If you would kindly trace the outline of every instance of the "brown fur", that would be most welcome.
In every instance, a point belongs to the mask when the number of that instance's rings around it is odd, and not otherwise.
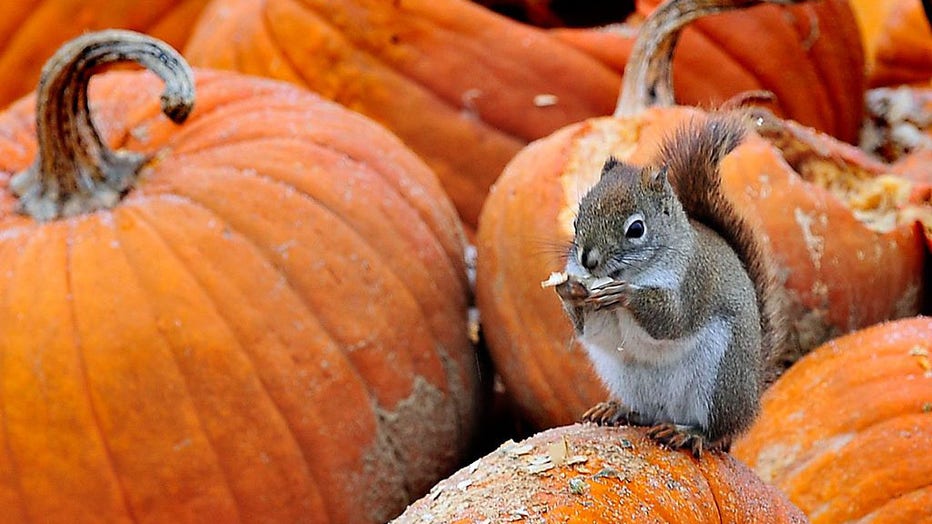
[[[740,258],[754,284],[760,315],[762,344],[764,388],[779,374],[779,364],[787,351],[788,334],[781,291],[775,268],[766,249],[752,226],[736,208],[723,189],[719,167],[720,161],[740,144],[747,132],[740,113],[717,113],[701,119],[694,119],[679,128],[663,143],[655,163],[668,168],[671,181],[688,216],[710,228],[727,242]]]

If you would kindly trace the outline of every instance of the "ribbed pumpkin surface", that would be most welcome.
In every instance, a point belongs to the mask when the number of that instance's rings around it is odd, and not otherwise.
[[[116,208],[42,224],[13,213],[14,198],[4,189],[0,194],[0,502],[4,521],[184,521],[384,522],[456,465],[472,427],[475,365],[466,334],[467,285],[462,257],[462,234],[453,210],[429,169],[387,132],[358,115],[287,85],[229,74],[200,73],[194,114],[181,128],[159,115],[160,82],[148,74],[112,73],[93,79],[90,100],[97,124],[113,147],[154,153],[135,187]],[[0,115],[0,180],[27,166],[35,153],[32,98]]]
[[[513,22],[466,0],[407,0],[400,2],[376,0],[215,0],[209,4],[184,52],[192,65],[233,70],[296,82],[385,124],[432,166],[468,225],[475,226],[486,192],[509,159],[529,140],[541,137],[561,126],[586,117],[611,113],[620,77],[594,59],[548,36],[545,32]]]
[[[793,366],[764,396],[761,416],[751,430],[733,446],[735,455],[752,467],[762,478],[782,489],[815,523],[867,522],[874,523],[927,522],[932,514],[932,457],[928,454],[932,436],[932,318],[918,317],[881,324],[829,342]]]

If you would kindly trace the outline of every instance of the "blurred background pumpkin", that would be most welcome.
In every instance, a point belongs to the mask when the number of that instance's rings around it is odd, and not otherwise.
[[[184,52],[194,65],[233,70],[287,80],[302,85],[386,125],[432,166],[454,202],[469,231],[474,229],[489,188],[507,163],[524,145],[575,121],[611,113],[632,38],[587,30],[578,37],[546,31],[508,19],[467,0],[408,0],[401,2],[294,0],[213,0],[206,8]],[[855,140],[863,109],[863,58],[853,15],[844,0],[825,0],[789,10],[765,9],[750,11],[703,26],[704,34],[686,34],[682,47],[689,57],[676,61],[686,103],[717,104],[747,89],[768,89],[778,94],[774,111],[849,140]],[[657,2],[638,2],[639,13],[651,12]]]
[[[867,73],[871,87],[889,86],[913,83],[927,83],[932,77],[932,30],[928,14],[923,6],[924,0],[851,0],[852,6],[857,14],[862,30],[863,40],[868,60]]]
[[[717,107],[742,92],[765,90],[776,95],[768,107],[778,116],[794,120],[848,142],[856,142],[863,112],[863,98],[866,85],[863,54],[856,20],[847,0],[824,0],[789,6],[761,5],[698,20],[684,29],[673,56],[674,88],[677,103],[707,108]],[[623,72],[644,19],[657,9],[661,0],[637,0],[635,12],[624,23],[589,29],[556,29],[554,35],[598,58],[619,73]]]
[[[453,208],[428,167],[392,135],[365,118],[291,85],[230,73],[198,72],[195,83],[181,57],[163,44],[132,32],[91,33],[63,48],[45,72],[37,97],[27,97],[0,115],[0,333],[2,420],[0,467],[0,520],[201,522],[216,521],[383,523],[458,465],[471,440],[476,414],[477,368],[466,330],[468,293],[463,256],[463,233]],[[167,80],[162,109],[181,121],[198,97],[192,114],[181,127],[160,115],[158,78],[142,71],[98,74],[85,93],[91,71],[119,59],[140,60]]]
[[[885,2],[865,2],[850,4],[845,0],[827,0],[783,8],[764,6],[700,20],[684,30],[674,56],[676,101],[685,105],[715,108],[739,93],[757,90],[769,90],[777,96],[769,108],[781,117],[789,118],[850,142],[857,138],[865,84],[863,54],[858,52],[860,45],[859,30],[866,19],[871,30]],[[621,2],[569,2],[557,0],[476,0],[482,4],[509,16],[538,26],[555,28],[552,32],[556,37],[587,52],[621,73],[630,55],[632,46],[645,18],[658,7],[660,0],[644,0]]]
[[[233,70],[286,80],[302,85],[386,125],[433,167],[467,225],[474,227],[489,186],[507,162],[527,141],[544,135],[568,122],[610,112],[620,78],[596,60],[549,37],[544,31],[513,22],[467,0],[409,0],[402,2],[351,0],[218,0],[210,2],[184,52],[193,65]]]
[[[0,78],[5,79],[0,85],[0,109],[34,90],[43,64],[60,45],[84,32],[112,28],[121,28],[144,32],[165,41],[176,48],[183,46],[200,13],[209,0],[147,0],[143,2],[132,0],[24,0],[5,4],[0,22]]]

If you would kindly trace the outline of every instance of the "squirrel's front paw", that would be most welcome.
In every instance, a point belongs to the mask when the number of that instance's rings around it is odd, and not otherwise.
[[[706,436],[699,428],[692,426],[682,425],[671,423],[661,423],[653,426],[648,429],[647,436],[672,449],[681,449],[686,448],[690,449],[695,457],[699,458],[704,450],[709,449]]]
[[[623,403],[617,400],[608,400],[597,404],[585,412],[581,417],[581,421],[586,422],[592,422],[601,426],[637,425],[640,416]]]
[[[554,286],[556,292],[563,301],[575,305],[581,305],[586,298],[589,297],[589,291],[583,282],[569,277],[567,280]]]
[[[618,306],[628,306],[628,291],[631,287],[627,282],[614,280],[598,286],[591,289],[588,295],[584,300],[587,305],[591,306],[596,310],[606,309]]]

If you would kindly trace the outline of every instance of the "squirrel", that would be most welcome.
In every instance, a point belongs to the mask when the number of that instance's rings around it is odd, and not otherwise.
[[[728,451],[733,438],[749,426],[759,410],[760,396],[785,345],[788,333],[774,267],[761,240],[722,190],[719,161],[741,143],[746,132],[743,121],[734,114],[716,113],[691,120],[665,139],[653,163],[639,168],[608,157],[599,180],[581,200],[574,224],[575,235],[569,251],[562,281],[552,283],[600,379],[606,384],[613,398],[590,409],[581,418],[602,425],[649,425],[648,436],[671,448],[689,448],[697,458],[706,448]]]

